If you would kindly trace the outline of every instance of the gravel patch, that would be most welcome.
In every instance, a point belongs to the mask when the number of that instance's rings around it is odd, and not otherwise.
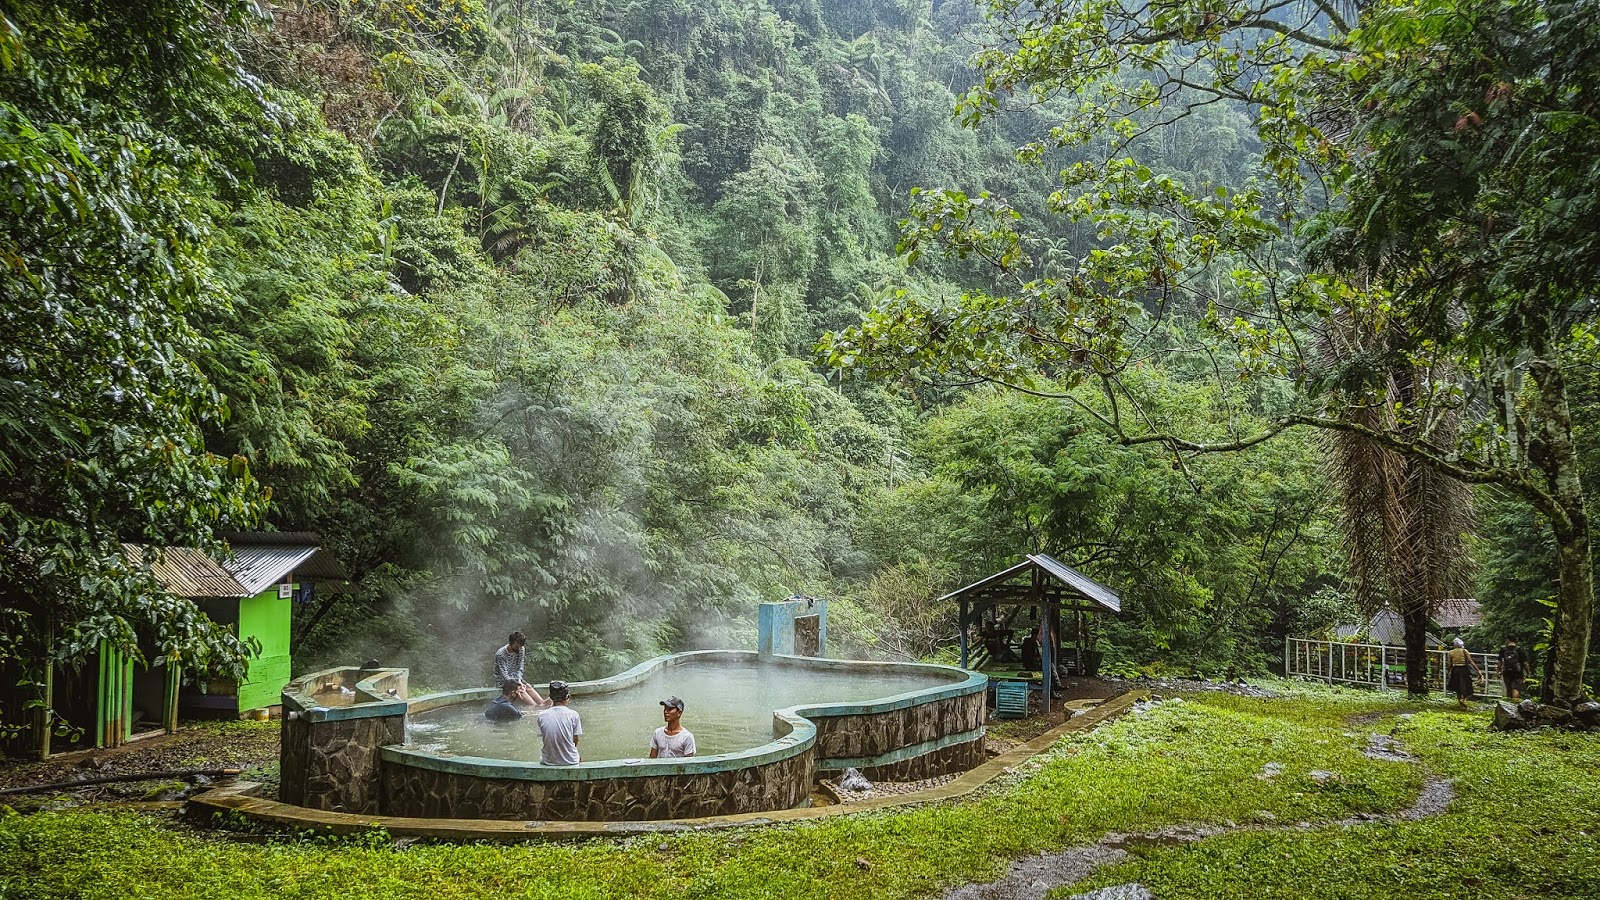
[[[842,787],[837,787],[836,792],[842,804],[856,803],[883,797],[897,796],[914,793],[943,785],[953,780],[957,776],[953,774],[912,782],[873,782],[870,789],[862,790],[847,790]]]

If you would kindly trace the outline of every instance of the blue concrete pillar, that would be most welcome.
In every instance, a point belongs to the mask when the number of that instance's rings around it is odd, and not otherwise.
[[[817,656],[825,656],[826,638],[826,601],[807,597],[795,597],[784,601],[760,603],[758,610],[758,653],[763,656],[778,655],[795,655],[797,651],[796,632],[796,619],[814,614],[817,618],[818,642]]]

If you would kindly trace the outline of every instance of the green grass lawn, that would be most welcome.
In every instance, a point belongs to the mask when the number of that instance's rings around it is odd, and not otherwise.
[[[775,827],[568,844],[392,846],[383,840],[250,842],[225,832],[203,833],[135,813],[83,809],[0,817],[0,898],[68,898],[452,898],[887,898],[932,896],[952,884],[992,879],[1016,856],[1092,842],[1108,831],[1139,832],[1181,823],[1328,822],[1360,812],[1392,812],[1410,804],[1423,782],[1419,767],[1364,758],[1368,732],[1394,729],[1398,712],[1416,712],[1397,732],[1431,769],[1456,779],[1461,796],[1448,815],[1411,825],[1376,825],[1299,834],[1232,835],[1137,860],[1097,880],[1099,884],[1141,879],[1162,897],[1311,896],[1503,897],[1554,887],[1570,896],[1600,896],[1584,856],[1594,857],[1600,793],[1580,771],[1600,760],[1595,736],[1487,734],[1486,718],[1338,692],[1309,698],[1258,700],[1219,695],[1192,697],[1069,739],[969,801]],[[1269,780],[1256,777],[1269,761],[1282,764],[1283,773]],[[1308,774],[1320,768],[1340,777],[1321,787]],[[1379,714],[1371,725],[1349,725],[1350,715]]]

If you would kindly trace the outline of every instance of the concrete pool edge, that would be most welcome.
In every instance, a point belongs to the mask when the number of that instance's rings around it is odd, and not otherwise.
[[[589,781],[610,778],[641,778],[714,773],[768,765],[798,756],[817,745],[818,721],[893,712],[917,705],[977,694],[987,690],[987,676],[940,664],[832,659],[778,655],[763,656],[752,651],[708,650],[683,652],[654,657],[610,678],[569,684],[575,702],[586,696],[616,692],[640,683],[661,671],[698,662],[758,662],[798,668],[827,669],[858,673],[880,671],[907,674],[948,674],[950,682],[858,702],[822,702],[796,705],[773,710],[774,720],[789,730],[770,741],[745,749],[686,760],[606,758],[564,767],[545,766],[536,762],[440,753],[402,744],[383,746],[378,754],[385,763],[447,774],[542,782]],[[484,701],[498,693],[493,688],[474,688],[416,696],[409,701],[409,715],[469,702]],[[900,761],[908,756],[896,747],[890,752],[855,758],[848,764],[864,766]],[[928,743],[922,752],[955,743],[942,737]],[[981,736],[981,729],[960,735],[964,742]]]
[[[188,815],[206,818],[236,814],[270,825],[331,834],[357,834],[383,828],[391,837],[451,841],[516,841],[576,839],[778,824],[910,806],[965,797],[1071,734],[1092,729],[1123,715],[1144,693],[1129,691],[1110,699],[1095,708],[997,756],[939,786],[914,793],[883,797],[857,803],[693,818],[644,821],[526,821],[490,819],[448,819],[357,814],[322,811],[255,796],[261,785],[240,781],[191,798],[186,807]]]

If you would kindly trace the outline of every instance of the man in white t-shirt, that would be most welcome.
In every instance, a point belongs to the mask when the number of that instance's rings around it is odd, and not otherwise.
[[[537,725],[542,741],[540,762],[544,765],[559,766],[577,765],[580,761],[578,743],[582,733],[581,719],[578,713],[569,707],[570,690],[566,682],[552,681],[549,685],[549,699],[552,705],[538,713]]]
[[[681,718],[684,708],[684,701],[675,696],[659,702],[663,708],[664,726],[655,730],[651,738],[649,754],[649,758],[674,758],[693,757],[696,753],[696,745],[692,733],[681,726]]]

